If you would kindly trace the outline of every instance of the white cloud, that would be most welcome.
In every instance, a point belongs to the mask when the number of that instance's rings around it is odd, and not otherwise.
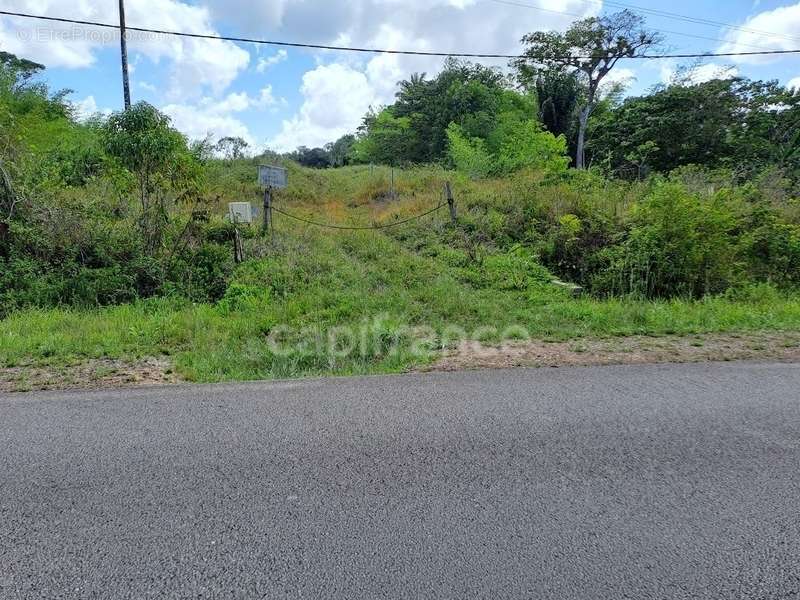
[[[781,50],[788,50],[797,48],[798,44],[797,38],[800,31],[800,2],[762,12],[750,17],[741,26],[749,31],[731,30],[726,37],[727,42],[720,48],[720,52],[753,52],[754,46],[762,48]],[[742,56],[733,58],[739,63],[758,64],[779,60],[779,55],[771,56]],[[758,32],[768,32],[776,35],[767,35]]]
[[[673,64],[667,63],[661,66],[661,79],[663,83],[668,84],[680,79],[696,84],[704,83],[716,79],[729,79],[738,76],[739,72],[738,68],[732,65],[723,65],[715,63],[707,63],[694,66],[683,72]]]
[[[375,92],[364,73],[349,66],[334,63],[329,65],[321,65],[304,75],[301,90],[304,100],[299,112],[291,119],[283,121],[281,132],[268,143],[271,148],[281,151],[291,150],[301,145],[318,146],[334,140],[355,128],[371,105],[376,103]]]
[[[375,40],[382,27],[388,24],[406,35],[431,42],[438,47],[455,51],[466,46],[488,50],[516,48],[521,36],[531,30],[554,27],[561,28],[573,20],[573,16],[557,12],[587,15],[599,14],[602,3],[583,0],[545,0],[529,4],[541,6],[545,11],[537,10],[524,6],[503,5],[482,0],[349,0],[345,2],[314,2],[307,0],[272,0],[268,2],[253,2],[249,0],[201,0],[219,20],[229,23],[244,33],[266,37],[278,32],[284,40],[328,44],[344,35],[354,44],[362,45]]]
[[[788,89],[792,89],[798,92],[800,92],[800,76],[797,77],[792,79],[787,82],[786,86]]]
[[[258,73],[264,73],[267,69],[284,61],[288,58],[288,54],[286,50],[281,49],[275,54],[271,56],[259,58],[259,60],[256,69]]]
[[[238,115],[246,111],[271,109],[284,103],[284,99],[275,99],[270,85],[260,90],[258,96],[254,97],[245,92],[230,93],[222,99],[216,99],[212,97],[204,97],[196,103],[174,103],[163,107],[163,111],[172,118],[174,126],[192,139],[201,139],[210,134],[217,138],[227,136],[241,137],[253,147],[257,143],[245,124]]]
[[[169,88],[165,91],[172,99],[198,97],[207,89],[216,94],[222,93],[248,65],[250,54],[231,42],[165,36],[128,31],[130,65],[136,67],[139,53],[157,64],[164,60],[169,66]],[[85,68],[95,64],[97,52],[101,49],[118,46],[118,34],[115,30],[51,22],[41,22],[3,16],[0,20],[0,48],[42,63],[48,67]],[[211,13],[207,8],[175,0],[126,0],[127,23],[132,26],[208,34],[217,33],[211,22]],[[65,8],[63,0],[4,0],[3,7],[8,10],[110,23],[118,21],[117,3],[80,0]]]
[[[100,109],[97,104],[94,96],[91,95],[80,101],[72,103],[77,118],[82,121],[86,120],[98,114],[107,115],[111,113],[111,109],[107,108]]]
[[[623,67],[617,67],[608,74],[604,79],[599,90],[601,94],[607,94],[621,87],[623,90],[629,87],[636,79],[635,73],[632,69]]]
[[[247,0],[206,0],[206,4],[222,19],[238,19],[245,14],[247,22],[239,21],[237,26],[255,28],[265,35],[278,31],[282,39],[307,41],[321,44],[430,51],[465,51],[498,54],[514,54],[520,51],[520,38],[527,32],[538,29],[564,29],[574,20],[574,16],[533,10],[522,6],[511,6],[476,0],[354,0],[343,3],[316,3],[312,10],[309,2],[301,0],[280,0],[255,6]],[[397,82],[416,72],[426,72],[432,76],[442,67],[443,59],[439,57],[409,56],[387,54],[353,56],[338,52],[317,53],[319,66],[305,74],[301,89],[303,103],[295,115],[283,122],[281,132],[270,140],[270,146],[279,150],[293,149],[299,145],[318,146],[357,128],[367,108],[393,102]],[[599,12],[601,5],[580,0],[547,0],[546,9],[588,16]],[[492,63],[504,68],[507,64],[507,59],[498,59]],[[617,76],[633,76],[632,71],[620,69]]]
[[[345,2],[325,2],[309,0],[272,0],[266,3],[249,0],[126,0],[128,23],[133,26],[211,34],[223,26],[243,35],[312,43],[420,50],[462,51],[511,54],[520,51],[519,39],[527,32],[539,29],[565,29],[577,15],[597,15],[603,4],[581,0],[540,0],[544,9],[572,14],[562,14],[480,0],[349,0]],[[275,98],[269,88],[246,98],[226,92],[248,65],[251,57],[246,48],[229,42],[147,35],[129,31],[131,63],[141,60],[132,79],[135,89],[147,90],[158,101],[163,101],[178,126],[193,137],[202,137],[207,131],[248,138],[247,111],[276,109],[287,101]],[[398,81],[417,71],[433,75],[442,67],[442,58],[433,57],[359,54],[309,51],[318,65],[304,75],[301,90],[303,102],[292,117],[283,121],[281,132],[270,141],[282,149],[325,143],[357,127],[368,107],[392,102]],[[60,38],[43,43],[18,39],[17,31],[35,26],[29,22],[0,17],[0,47],[52,66],[83,68],[94,65],[99,49],[117,47],[118,39],[108,37],[109,30],[87,30],[76,36],[72,25],[52,25]],[[75,0],[66,11],[64,0],[2,0],[6,9],[114,23],[117,19],[117,3]],[[284,49],[258,59],[254,68],[262,74],[289,57]],[[155,81],[151,64],[163,65],[166,72],[163,85],[155,90],[146,87]],[[508,61],[499,58],[494,64],[504,67]],[[149,81],[137,83],[139,73]]]

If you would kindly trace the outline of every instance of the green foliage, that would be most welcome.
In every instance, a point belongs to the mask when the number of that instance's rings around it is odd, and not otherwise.
[[[714,167],[728,166],[735,169],[740,178],[746,179],[770,165],[778,165],[796,178],[800,173],[800,95],[793,94],[773,82],[754,82],[739,77],[696,84],[686,81],[674,83],[649,95],[625,100],[621,105],[598,116],[591,125],[592,139],[587,150],[596,163],[607,162],[611,170],[623,176],[641,176],[652,170],[667,173],[680,166],[692,164]]]
[[[543,76],[552,78],[555,72],[563,78],[576,75],[583,87],[580,101],[576,99],[577,111],[576,167],[582,170],[585,166],[584,146],[589,117],[596,107],[599,100],[601,84],[621,59],[637,56],[660,44],[661,38],[658,33],[644,29],[644,19],[627,9],[620,12],[597,17],[591,17],[574,22],[565,32],[538,31],[525,35],[522,40],[526,47],[523,57],[512,61],[521,84],[531,87],[533,82]]]
[[[539,264],[531,253],[520,246],[507,253],[489,256],[483,262],[482,266],[486,279],[491,287],[502,290],[526,290],[533,286],[545,284],[549,284],[553,278],[547,270]]]
[[[79,124],[63,93],[53,94],[34,78],[42,67],[9,55],[0,55],[0,168],[0,316],[26,306],[68,305],[86,307],[123,303],[158,294],[178,292],[202,301],[219,298],[224,292],[230,272],[228,251],[203,241],[203,228],[172,223],[176,204],[198,195],[203,176],[202,165],[188,148],[184,137],[169,126],[168,119],[146,104],[135,105],[131,111]],[[141,208],[137,211],[130,195],[135,180],[139,182]]]
[[[783,222],[778,214],[768,206],[760,204],[755,206],[753,211],[747,220],[745,232],[741,235],[740,248],[751,277],[758,281],[765,281],[784,286],[800,286],[800,224]]]
[[[228,286],[222,298],[218,301],[217,306],[219,310],[222,314],[228,314],[236,312],[242,312],[253,311],[268,304],[270,296],[269,290],[261,286],[249,285],[234,282]]]
[[[111,115],[104,125],[102,132],[106,152],[121,165],[136,175],[138,181],[139,193],[143,213],[149,209],[150,197],[155,191],[173,184],[184,185],[198,175],[186,138],[176,130],[171,127],[169,118],[147,103],[139,102],[126,111]]]
[[[630,229],[624,242],[608,250],[611,266],[600,278],[602,285],[597,285],[610,292],[629,293],[646,297],[667,297],[677,295],[695,298],[722,292],[741,279],[741,266],[737,260],[735,233],[740,225],[741,209],[734,198],[723,191],[707,198],[691,193],[677,183],[665,183],[657,186],[647,198],[633,208]]]
[[[391,109],[385,109],[377,114],[370,113],[365,119],[365,129],[367,133],[359,138],[353,146],[353,156],[357,162],[386,164],[393,165],[414,159],[414,150],[418,142],[409,117],[397,117]]]
[[[355,135],[350,134],[346,134],[334,142],[327,145],[325,149],[328,152],[330,165],[334,167],[341,167],[350,164],[354,159],[353,153],[356,140]]]
[[[537,121],[529,120],[521,121],[512,118],[508,118],[504,115],[495,135],[500,138],[500,142],[497,157],[497,174],[504,174],[512,173],[522,168],[531,168],[538,169],[552,173],[565,173],[569,160],[566,156],[567,149],[566,140],[562,137],[556,137],[552,134],[543,130]]]
[[[512,113],[504,113],[500,118],[497,126],[489,135],[488,140],[477,138],[468,138],[465,134],[463,128],[453,123],[447,130],[450,159],[457,169],[473,178],[506,175],[524,168],[533,168],[554,173],[565,173],[569,160],[566,156],[566,143],[563,137],[556,137],[542,129],[536,121],[519,119],[519,115]]]
[[[237,136],[227,136],[220,138],[214,146],[214,150],[222,155],[229,160],[234,160],[243,158],[249,146],[248,142],[242,138]]]
[[[415,74],[408,80],[400,82],[396,103],[377,113],[371,112],[365,116],[355,148],[355,160],[364,163],[396,164],[432,162],[444,159],[448,146],[447,130],[452,122],[463,128],[467,137],[485,137],[495,126],[499,112],[504,108],[509,92],[504,78],[497,70],[470,63],[449,59],[440,73],[434,79],[427,79],[425,74]]]
[[[494,174],[498,167],[496,159],[487,150],[485,140],[478,138],[467,138],[459,125],[452,123],[447,130],[449,145],[449,157],[456,169],[475,179],[484,178]]]
[[[800,285],[800,205],[797,198],[797,100],[777,85],[738,81],[669,88],[623,105],[594,102],[593,160],[634,168],[636,177],[612,180],[599,172],[567,170],[567,137],[576,135],[565,114],[588,100],[573,73],[540,74],[528,94],[518,93],[495,70],[451,61],[438,77],[415,76],[403,83],[394,105],[367,115],[360,134],[293,156],[320,167],[353,161],[393,164],[438,161],[438,165],[391,170],[377,165],[313,170],[275,155],[246,157],[239,141],[225,142],[226,160],[215,159],[209,141],[190,145],[155,108],[140,103],[128,112],[79,124],[63,94],[53,94],[35,79],[39,66],[0,54],[0,362],[28,357],[35,361],[170,351],[184,375],[200,380],[401,370],[413,363],[409,326],[431,327],[438,335],[451,325],[468,329],[521,325],[540,337],[800,327],[800,304],[789,295]],[[247,261],[234,266],[230,224],[222,220],[229,200],[260,200],[255,167],[266,159],[288,167],[291,184],[277,198],[291,211],[342,224],[387,223],[421,213],[440,202],[444,181],[452,183],[459,212],[454,225],[443,211],[383,232],[328,232],[277,217],[275,238],[264,239],[242,226]],[[353,328],[378,315],[377,337],[360,356],[342,358],[327,351],[320,332],[343,325]],[[285,356],[272,352],[264,341],[284,324],[298,345]],[[549,283],[553,276],[581,284],[596,297],[575,300]],[[647,175],[668,165],[681,167],[667,177]],[[693,102],[707,123],[690,122]],[[396,194],[387,202],[391,176]]]
[[[573,72],[567,72],[557,69],[547,69],[534,73],[533,82],[527,82],[528,88],[535,92],[538,103],[538,117],[545,129],[556,136],[563,135],[570,145],[570,155],[574,156],[577,131],[576,118],[584,91],[578,76]]]

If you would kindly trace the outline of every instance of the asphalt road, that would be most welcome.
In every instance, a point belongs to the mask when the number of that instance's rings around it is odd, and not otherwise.
[[[723,364],[519,370],[211,386],[191,386],[83,393],[46,393],[0,396],[0,598],[488,598],[640,599],[653,598],[796,598],[800,596],[800,364]]]

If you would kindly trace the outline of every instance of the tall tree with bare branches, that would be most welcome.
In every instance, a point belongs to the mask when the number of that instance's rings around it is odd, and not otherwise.
[[[627,9],[618,13],[576,21],[566,32],[533,32],[523,37],[522,41],[526,48],[523,57],[515,60],[512,64],[517,70],[519,79],[524,83],[534,81],[540,72],[554,69],[577,74],[581,79],[585,89],[584,99],[578,109],[578,136],[576,154],[576,168],[585,169],[585,149],[587,124],[592,112],[597,105],[601,83],[621,59],[635,57],[661,44],[662,38],[658,33],[645,29],[643,18]]]

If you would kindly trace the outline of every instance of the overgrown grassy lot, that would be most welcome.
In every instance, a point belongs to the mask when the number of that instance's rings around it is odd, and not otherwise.
[[[395,172],[396,200],[390,193],[390,170],[365,166],[319,171],[291,166],[291,186],[276,197],[276,207],[302,217],[342,225],[390,224],[440,204],[444,180],[453,181],[460,221],[452,225],[446,209],[393,229],[346,231],[315,227],[276,213],[273,235],[260,237],[257,224],[244,230],[246,262],[234,267],[228,257],[220,267],[225,282],[216,298],[192,301],[182,292],[100,308],[17,308],[0,321],[0,367],[74,364],[88,359],[168,356],[179,376],[194,381],[220,381],[313,375],[398,372],[434,359],[439,349],[454,345],[462,335],[495,344],[507,338],[553,340],[611,336],[800,330],[800,299],[791,286],[755,282],[744,276],[746,247],[714,247],[692,262],[676,264],[678,253],[629,267],[630,255],[610,256],[598,267],[588,250],[595,240],[638,225],[643,208],[631,208],[647,196],[651,212],[661,196],[670,193],[669,215],[652,214],[638,226],[645,232],[678,245],[684,233],[681,229],[669,236],[655,226],[700,229],[692,243],[698,246],[718,233],[718,222],[682,223],[700,217],[681,204],[682,194],[717,210],[721,228],[740,202],[716,191],[691,192],[691,182],[675,183],[609,183],[580,173],[574,181],[546,181],[546,174],[523,172],[512,178],[476,182],[433,167]],[[211,224],[218,228],[228,200],[259,200],[253,161],[215,162],[209,168]],[[673,269],[698,269],[697,273],[680,272],[685,287],[670,296],[657,293],[675,277],[657,260],[671,260]],[[587,286],[587,294],[578,298],[550,283],[554,273]],[[632,289],[624,282],[634,273],[655,283]],[[233,255],[224,239],[218,247]]]

